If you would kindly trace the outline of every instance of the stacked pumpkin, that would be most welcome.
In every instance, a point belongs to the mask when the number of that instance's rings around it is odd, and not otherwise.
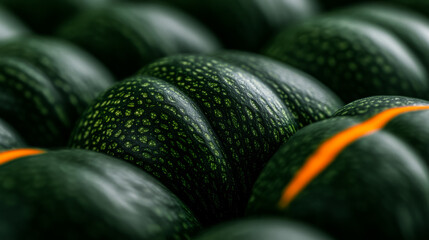
[[[429,234],[425,224],[429,217],[428,133],[429,85],[426,66],[429,61],[426,51],[429,41],[424,33],[429,30],[427,20],[412,12],[388,5],[365,5],[330,13],[304,21],[319,10],[316,1],[208,1],[207,5],[191,1],[164,1],[164,3],[124,3],[113,1],[48,1],[41,11],[31,11],[38,1],[0,1],[24,20],[33,19],[32,28],[51,37],[37,37],[11,16],[5,22],[5,39],[0,44],[0,119],[0,238],[5,239],[49,238],[128,239],[219,239],[227,235],[234,239],[281,239],[285,238],[330,239],[322,231],[336,238],[361,239],[426,239]],[[181,10],[201,20],[211,31]],[[237,50],[259,51],[265,56]],[[268,41],[281,28],[285,29]],[[235,50],[222,50],[222,45]],[[286,17],[284,11],[292,13]]]

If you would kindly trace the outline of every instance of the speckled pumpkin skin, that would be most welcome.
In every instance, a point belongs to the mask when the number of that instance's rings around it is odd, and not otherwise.
[[[311,78],[302,81],[306,76],[277,62],[256,55],[236,53],[237,59],[226,53],[211,56],[205,55],[181,55],[164,58],[144,67],[139,74],[118,84],[100,97],[83,116],[75,129],[70,142],[71,147],[89,149],[106,153],[136,164],[158,178],[188,204],[200,219],[206,223],[213,223],[243,214],[244,208],[253,183],[266,162],[282,143],[286,141],[299,127],[313,121],[329,116],[342,104],[334,94]],[[294,95],[291,89],[301,89],[302,96]],[[269,72],[270,66],[274,66],[277,71]],[[261,64],[261,68],[255,71],[255,64]],[[305,106],[300,104],[307,101],[313,102]],[[242,59],[252,59],[247,65]],[[282,98],[275,93],[282,93]],[[328,104],[322,105],[328,99]]]
[[[429,110],[404,113],[392,119],[383,129],[358,139],[343,149],[333,162],[309,183],[286,208],[279,208],[278,203],[285,188],[305,162],[323,142],[340,132],[373,116],[382,111],[393,107],[421,105],[429,106],[429,102],[413,98],[386,96],[378,96],[355,101],[340,109],[332,118],[309,125],[296,133],[270,160],[256,182],[247,210],[249,215],[273,214],[285,216],[312,224],[339,239],[426,239],[429,235],[427,224],[429,220],[429,156],[427,146],[429,139]]]
[[[191,213],[178,198],[151,176],[128,164],[106,155],[85,150],[59,150],[38,155],[23,157],[0,165],[0,223],[2,227],[0,231],[0,239],[44,239],[48,238],[59,239],[140,239],[145,240],[160,239],[188,239],[191,234],[199,229],[199,224]]]
[[[80,49],[64,41],[41,37],[28,37],[8,40],[0,44],[0,117],[13,126],[30,145],[44,147],[57,147],[66,145],[73,125],[83,111],[96,96],[113,84],[113,80],[109,72],[96,60]]]
[[[427,72],[423,64],[416,55],[399,37],[389,30],[378,24],[341,13],[337,15],[333,14],[313,19],[281,32],[265,47],[264,54],[294,66],[315,77],[332,89],[343,101],[348,102],[365,97],[377,95],[397,95],[429,99],[429,84]]]

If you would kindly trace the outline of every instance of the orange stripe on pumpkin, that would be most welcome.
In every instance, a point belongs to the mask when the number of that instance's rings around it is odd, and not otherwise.
[[[16,159],[19,158],[27,156],[35,155],[40,154],[45,152],[45,151],[38,149],[13,149],[15,150],[11,150],[5,151],[0,153],[0,165]]]
[[[373,133],[381,129],[392,119],[401,114],[414,111],[428,110],[429,106],[406,106],[404,107],[400,107],[388,109],[359,124],[353,126],[335,135],[320,145],[314,154],[309,157],[301,169],[296,174],[289,184],[284,188],[281,198],[278,203],[278,207],[282,209],[286,208],[297,195],[319,174],[332,163],[342,150],[355,141],[362,137]]]

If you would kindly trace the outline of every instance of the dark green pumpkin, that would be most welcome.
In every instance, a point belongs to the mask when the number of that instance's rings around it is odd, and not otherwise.
[[[280,28],[289,26],[294,23],[313,16],[318,12],[318,1],[312,0],[236,0],[207,0],[203,1],[197,0],[163,0],[161,1],[179,7],[199,19],[214,31],[227,48],[254,51],[259,49],[271,35],[277,32]],[[143,1],[141,0],[132,0],[135,1]]]
[[[413,11],[392,4],[384,3],[367,3],[345,9],[336,13],[336,14],[367,21],[373,24],[375,24],[391,32],[406,44],[409,49],[417,56],[425,68],[428,69],[429,63],[429,19]]]
[[[217,40],[206,28],[190,17],[180,11],[168,6],[151,3],[141,4],[128,4],[124,3],[86,12],[77,16],[60,28],[58,35],[81,46],[98,58],[119,78],[127,77],[133,74],[146,64],[158,58],[178,53],[195,52],[210,52],[218,49],[219,45]]]
[[[163,58],[144,67],[139,74],[118,84],[101,96],[81,118],[71,137],[70,146],[103,152],[134,163],[158,178],[186,202],[204,223],[213,223],[242,214],[251,186],[266,162],[282,143],[286,141],[299,127],[313,121],[325,118],[334,112],[342,104],[333,94],[316,81],[287,66],[257,55],[235,52],[226,52],[213,55],[180,55]],[[295,89],[303,95],[292,93]],[[260,64],[260,68],[256,69],[256,64]],[[245,58],[251,60],[246,63]]]
[[[236,205],[240,197],[236,189],[235,181],[232,176],[230,164],[226,160],[225,154],[218,139],[206,118],[196,104],[175,86],[157,78],[145,76],[137,76],[123,81],[103,94],[88,110],[83,116],[74,130],[71,140],[70,146],[74,148],[84,148],[101,152],[129,161],[150,173],[162,182],[188,204],[204,222],[215,222],[219,218],[227,218],[237,215],[239,206]]]
[[[81,150],[59,150],[31,156],[22,157],[0,165],[0,239],[142,239],[163,239],[188,239],[191,234],[199,229],[199,224],[185,205],[173,194],[156,180],[144,172],[124,162],[102,154]]]
[[[98,8],[118,0],[59,0],[0,0],[0,4],[14,13],[36,32],[43,34],[50,34],[54,32],[59,25],[80,12],[86,11],[89,9]]]
[[[279,205],[279,201],[289,183],[306,162],[322,144],[335,135],[374,116],[382,111],[396,107],[421,105],[429,107],[429,102],[413,98],[386,96],[378,96],[356,101],[340,109],[334,117],[308,126],[297,132],[270,160],[257,181],[247,210],[249,215],[264,215],[268,214],[279,215],[306,222],[320,228],[338,239],[427,239],[429,235],[427,224],[429,220],[429,157],[427,146],[429,139],[428,134],[429,110],[425,110],[403,113],[390,120],[383,128],[356,139],[340,151],[329,165],[311,180],[286,207]],[[316,161],[323,161],[319,157]]]
[[[374,95],[401,95],[429,99],[429,85],[427,71],[420,60],[402,40],[393,33],[377,24],[362,20],[343,14],[333,14],[317,18],[281,32],[267,46],[265,51],[267,55],[296,67],[314,76],[329,87],[345,101],[349,102],[361,98]]]
[[[206,230],[194,238],[194,240],[266,240],[268,239],[273,240],[327,240],[331,238],[320,232],[304,224],[288,220],[285,220],[277,218],[262,217],[257,219],[247,219],[237,220],[233,222],[226,222]]]
[[[38,37],[16,38],[0,44],[0,90],[1,96],[0,117],[13,126],[30,145],[48,147],[65,146],[73,124],[91,101],[102,91],[109,87],[113,83],[113,79],[104,67],[100,63],[78,48],[68,43],[52,39]]]
[[[21,148],[26,146],[25,142],[24,142],[15,130],[8,124],[2,120],[0,118],[0,151],[3,150],[17,148]]]

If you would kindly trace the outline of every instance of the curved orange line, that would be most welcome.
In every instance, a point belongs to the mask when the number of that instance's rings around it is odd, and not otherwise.
[[[45,151],[38,149],[27,149],[23,148],[25,149],[17,149],[5,151],[0,153],[0,165],[16,159],[19,158],[27,156],[35,155],[45,153]]]
[[[309,157],[301,169],[297,172],[292,180],[284,189],[281,198],[278,203],[278,207],[282,209],[286,208],[295,197],[319,174],[338,156],[343,149],[353,142],[364,136],[371,134],[385,126],[390,120],[401,114],[414,111],[428,110],[429,106],[406,106],[404,107],[400,107],[388,109],[359,124],[353,126],[335,135],[320,145],[316,152]]]

